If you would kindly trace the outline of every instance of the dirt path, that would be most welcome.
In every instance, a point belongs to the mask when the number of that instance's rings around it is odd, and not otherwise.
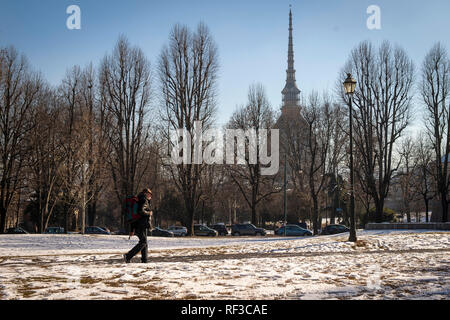
[[[158,256],[149,256],[149,263],[176,263],[181,262],[185,263],[203,261],[230,260],[235,260],[273,258],[308,257],[347,256],[364,255],[391,254],[420,253],[443,253],[450,252],[450,249],[412,249],[408,250],[388,250],[366,251],[318,252],[286,252],[288,253],[274,252],[240,253],[230,254],[190,255]],[[75,261],[78,264],[115,264],[124,262],[120,254],[120,258],[110,258],[102,259],[101,256],[116,256],[118,252],[106,252],[104,253],[86,253],[51,255],[11,257],[1,257],[0,266],[23,265],[29,265],[31,262],[22,262],[13,260],[32,259],[31,264],[35,263],[56,264],[73,264]],[[82,261],[72,260],[61,260],[61,257],[82,257],[86,259]],[[140,258],[138,256],[133,259],[133,262],[139,262]]]
[[[236,260],[260,258],[278,258],[301,257],[312,257],[346,255],[361,255],[384,254],[422,253],[450,252],[450,249],[416,249],[412,250],[394,250],[372,251],[339,252],[308,252],[286,253],[255,253],[235,254],[213,255],[178,256],[174,257],[162,257],[152,258],[152,263],[171,262],[186,262],[220,260]]]

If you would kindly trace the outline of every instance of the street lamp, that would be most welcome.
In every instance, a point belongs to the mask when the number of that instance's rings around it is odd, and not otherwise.
[[[286,238],[287,228],[287,153],[285,150],[284,159],[284,195],[283,199],[284,205],[284,235]]]
[[[353,112],[352,105],[352,101],[353,95],[355,91],[357,82],[349,72],[347,78],[344,83],[343,83],[346,95],[349,97],[349,113],[350,149],[350,185],[351,190],[350,209],[350,231],[349,242],[356,242],[357,240],[356,234],[355,213],[355,207],[354,184],[354,174],[353,151],[353,123],[352,116]]]
[[[355,91],[357,82],[356,81],[349,72],[347,75],[347,78],[344,83],[344,86],[346,94],[350,96],[350,100],[353,95]]]

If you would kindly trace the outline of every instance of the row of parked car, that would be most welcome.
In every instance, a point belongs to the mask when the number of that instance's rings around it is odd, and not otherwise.
[[[200,224],[194,225],[194,236],[226,236],[231,234],[233,236],[266,236],[267,232],[265,229],[257,227],[249,223],[244,224],[233,224],[230,229],[223,224],[216,224],[211,226],[199,225]],[[166,229],[163,229],[158,227],[150,231],[150,236],[179,237],[186,236],[188,232],[187,228],[182,226],[171,226]],[[275,230],[275,235],[282,236],[313,236],[312,232],[298,225],[287,225]],[[344,228],[336,228],[332,226],[329,226],[323,230],[322,234],[331,234],[349,231],[343,226],[338,226]]]
[[[165,230],[161,228],[157,227],[150,231],[150,235],[153,236],[180,237],[187,236],[188,232],[188,228],[181,226],[170,226]],[[227,235],[228,231],[223,224],[223,229],[218,227],[213,229],[214,226],[208,227],[203,225],[195,224],[194,227],[194,236],[210,236],[215,237],[221,235]]]
[[[233,236],[266,236],[267,232],[265,229],[256,227],[252,224],[249,223],[245,224],[233,224],[230,231],[224,224],[218,224],[210,226],[210,227],[202,225],[194,225],[194,236],[226,236],[230,234]],[[282,236],[311,236],[314,234],[305,227],[294,224],[283,226],[275,230],[275,235]],[[171,226],[166,230],[157,227],[151,231],[151,236],[186,236],[188,232],[187,228],[182,226]],[[349,228],[343,225],[329,225],[322,229],[320,235],[329,235],[349,232]]]
[[[236,224],[232,225],[230,230],[223,224],[216,224],[209,226],[195,224],[193,229],[194,233],[194,236],[210,236],[214,237],[219,236],[226,236],[230,234],[234,236],[265,236],[267,233],[265,229],[255,227],[253,224]],[[170,226],[165,230],[160,228],[156,228],[151,231],[151,236],[186,236],[188,232],[187,228],[182,226]]]
[[[94,226],[88,226],[90,227],[85,227],[85,234],[93,234],[108,235],[112,235],[111,231],[107,228]],[[50,227],[45,230],[44,234],[64,234],[65,232],[64,228],[60,227]]]
[[[305,228],[303,228],[297,225],[286,225],[276,230],[275,233],[277,235],[284,235],[286,231],[286,236],[311,236],[314,234],[313,233]],[[320,235],[330,235],[349,232],[350,230],[349,228],[343,225],[329,225],[327,226],[321,230]]]
[[[265,229],[257,227],[249,223],[244,224],[233,224],[230,231],[224,224],[216,224],[209,227],[207,226],[198,224],[194,225],[194,236],[210,236],[214,237],[219,236],[226,236],[230,234],[233,236],[266,236],[267,232]],[[157,227],[148,232],[150,236],[168,237],[180,237],[187,236],[188,232],[187,228],[182,226],[170,226],[167,230]],[[311,231],[301,226],[294,224],[290,224],[276,229],[274,233],[278,236],[311,236],[314,234]],[[343,225],[328,225],[321,231],[320,235],[329,235],[349,232],[349,228]],[[98,234],[102,235],[121,234],[127,234],[123,231],[112,233],[109,229],[95,226],[90,226],[85,228],[85,234]],[[65,232],[64,228],[60,227],[50,227],[45,230],[44,234],[64,234]],[[8,229],[6,233],[13,234],[26,234],[29,233],[22,228],[18,227]]]
[[[194,236],[226,236],[230,234],[233,236],[266,236],[267,232],[265,229],[257,227],[249,223],[244,224],[235,224],[231,226],[230,230],[223,224],[217,224],[209,226],[201,225],[194,225]],[[312,232],[297,225],[286,225],[288,226],[282,227],[275,231],[275,235],[285,235],[285,231],[287,236],[313,236]],[[178,226],[170,226],[167,230],[156,228],[150,232],[152,236],[185,236],[189,233],[186,227]]]

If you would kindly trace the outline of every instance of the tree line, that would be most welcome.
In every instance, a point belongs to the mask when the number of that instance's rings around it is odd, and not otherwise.
[[[371,219],[380,223],[385,217],[385,202],[394,185],[400,187],[405,211],[410,219],[411,202],[421,200],[428,210],[431,199],[439,199],[442,209],[442,221],[447,221],[449,196],[450,112],[450,64],[446,49],[437,43],[426,56],[419,72],[405,51],[386,42],[377,48],[369,42],[363,42],[353,49],[337,81],[336,90],[321,95],[313,91],[302,102],[298,114],[287,121],[269,103],[263,84],[250,84],[247,102],[237,108],[224,128],[246,130],[267,130],[281,125],[280,145],[286,161],[280,157],[281,170],[273,176],[262,176],[263,165],[249,161],[249,151],[245,156],[245,164],[215,165],[188,163],[176,164],[165,161],[175,147],[169,136],[172,130],[183,129],[195,136],[195,122],[201,122],[203,131],[216,126],[219,69],[218,48],[206,25],[200,23],[194,31],[183,25],[174,26],[155,64],[151,64],[143,51],[121,36],[112,50],[96,65],[72,66],[57,87],[50,85],[40,73],[34,71],[25,57],[12,47],[0,48],[0,232],[21,222],[31,224],[34,232],[42,232],[50,225],[64,226],[66,230],[83,230],[86,225],[100,224],[116,228],[126,228],[121,213],[121,206],[124,198],[150,186],[155,196],[153,200],[155,222],[177,221],[187,226],[191,234],[195,222],[234,222],[247,220],[259,225],[283,220],[283,166],[288,170],[288,222],[310,222],[317,235],[323,216],[346,223],[349,202],[348,163],[348,110],[342,84],[347,73],[352,73],[358,83],[354,98],[354,135],[356,167],[356,191],[360,224]],[[424,131],[413,138],[407,132],[415,112],[423,115]],[[192,140],[192,159],[196,151]]]

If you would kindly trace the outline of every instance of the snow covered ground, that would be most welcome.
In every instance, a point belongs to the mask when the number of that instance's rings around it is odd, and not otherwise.
[[[137,243],[137,238],[130,240],[125,236],[39,235],[0,235],[0,300],[5,299],[443,299],[450,300],[450,232],[432,232],[416,230],[412,231],[358,231],[358,244],[346,242],[349,234],[301,238],[264,237],[180,238],[149,238],[149,264],[141,264],[139,255],[129,264],[123,264],[122,255]]]

